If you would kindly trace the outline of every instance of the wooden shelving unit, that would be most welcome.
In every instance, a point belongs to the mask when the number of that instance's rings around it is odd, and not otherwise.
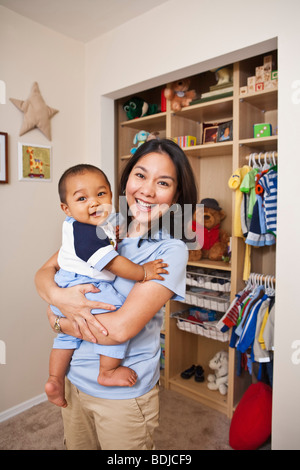
[[[134,136],[140,130],[151,132],[159,132],[159,137],[171,138],[183,135],[192,135],[197,137],[197,145],[183,149],[190,160],[198,185],[200,202],[202,198],[211,197],[216,199],[225,211],[227,215],[221,226],[231,234],[233,233],[234,193],[228,186],[228,180],[236,169],[248,163],[247,158],[251,153],[270,152],[277,151],[277,135],[261,138],[253,138],[253,123],[270,122],[273,129],[277,131],[277,89],[268,90],[240,96],[240,87],[247,85],[247,77],[255,74],[255,67],[263,64],[263,56],[272,54],[274,63],[277,63],[277,50],[270,53],[255,57],[233,64],[233,96],[203,103],[193,104],[177,113],[172,112],[168,101],[166,112],[128,121],[122,106],[129,97],[116,101],[118,128],[118,165],[119,173],[129,158]],[[165,368],[162,372],[161,378],[165,387],[177,391],[224,413],[231,417],[236,405],[251,382],[251,378],[247,372],[239,378],[236,374],[236,365],[235,350],[229,347],[228,343],[180,330],[177,326],[176,319],[171,317],[172,313],[186,308],[188,304],[171,301],[166,306],[165,333]],[[216,352],[224,349],[229,351],[229,379],[228,394],[224,397],[217,391],[210,391],[205,383],[196,383],[193,378],[186,381],[180,377],[180,373],[193,364],[202,364],[206,375],[211,372],[207,364]],[[243,270],[245,244],[243,239],[232,237],[232,255],[230,263],[216,262],[205,260],[198,262],[189,262],[189,266],[229,272],[231,276],[231,301],[240,289],[244,287]],[[200,123],[224,122],[233,119],[233,140],[221,143],[205,144],[201,142]],[[275,246],[252,250],[251,262],[253,272],[260,272],[275,275]],[[191,77],[191,88],[207,91],[216,79],[210,71]],[[149,103],[160,103],[162,86],[138,94]]]

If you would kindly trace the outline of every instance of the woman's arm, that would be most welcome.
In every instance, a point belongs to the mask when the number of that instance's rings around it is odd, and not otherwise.
[[[130,292],[124,304],[119,310],[105,314],[101,314],[101,324],[105,327],[109,334],[105,336],[95,329],[94,325],[89,324],[89,328],[96,338],[98,344],[110,345],[123,343],[137,335],[141,330],[151,319],[168,300],[173,296],[173,292],[159,283],[149,281],[142,284],[136,283]],[[60,322],[63,332],[74,336],[73,326],[69,320],[62,318]],[[55,315],[48,311],[49,322],[53,326],[55,319]],[[89,341],[83,332],[82,338]],[[97,318],[100,315],[93,315]]]
[[[115,307],[109,304],[88,300],[84,294],[88,292],[100,292],[93,284],[87,284],[70,287],[65,289],[58,287],[54,280],[54,275],[59,268],[57,260],[58,253],[55,253],[37,272],[35,278],[35,282],[38,293],[48,304],[54,305],[71,321],[73,329],[74,336],[81,338],[84,336],[90,341],[95,342],[96,340],[94,336],[88,328],[92,325],[95,332],[103,334],[107,334],[106,330],[96,318],[97,317],[89,312],[93,309],[100,308],[114,311]]]

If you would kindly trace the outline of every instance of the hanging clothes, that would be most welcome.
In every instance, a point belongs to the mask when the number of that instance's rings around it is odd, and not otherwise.
[[[236,169],[234,173],[230,177],[228,183],[229,188],[235,191],[235,205],[233,229],[233,235],[237,237],[244,237],[242,229],[240,216],[241,206],[243,199],[243,195],[239,189],[242,182],[247,173],[251,170],[251,166],[245,165],[243,167]]]
[[[277,172],[277,165],[271,169],[259,179],[257,186],[258,191],[261,187],[261,193],[262,191],[264,202],[264,211],[266,223],[267,232],[268,232],[276,236],[277,218],[277,185],[278,181]]]
[[[277,165],[266,170],[259,172],[257,172],[255,178],[256,182],[255,186],[256,200],[253,210],[250,227],[245,243],[255,247],[269,246],[276,243],[277,208]]]
[[[226,312],[218,323],[217,328],[221,331],[227,331],[231,326],[232,330],[230,343],[230,347],[236,349],[237,357],[237,372],[239,376],[242,369],[247,369],[251,374],[253,362],[266,366],[265,374],[269,377],[270,384],[272,381],[272,369],[274,345],[274,328],[275,306],[275,290],[264,284],[257,282],[257,275],[251,275],[245,288],[237,294]],[[269,279],[268,275],[265,279]],[[260,374],[262,373],[260,368]]]

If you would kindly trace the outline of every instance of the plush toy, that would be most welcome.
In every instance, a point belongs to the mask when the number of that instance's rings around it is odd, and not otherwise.
[[[27,100],[23,101],[18,99],[10,98],[10,101],[20,110],[24,113],[24,118],[22,126],[19,135],[21,136],[26,133],[35,128],[37,128],[51,141],[51,125],[50,121],[53,116],[59,111],[48,106],[45,102],[40,92],[39,86],[37,82],[34,82],[29,96]]]
[[[224,351],[220,351],[211,359],[209,363],[209,367],[214,371],[214,374],[209,374],[207,377],[208,384],[207,385],[210,390],[219,390],[222,396],[227,394],[228,384],[228,353]]]
[[[165,96],[171,103],[171,109],[176,112],[180,111],[184,107],[189,106],[190,103],[196,96],[195,90],[188,90],[190,85],[190,79],[182,79],[171,83],[170,88],[166,88],[164,91]]]
[[[158,105],[156,104],[150,104],[145,101],[141,98],[135,96],[131,98],[131,99],[124,103],[123,108],[129,120],[149,115],[156,114],[158,111]]]
[[[221,261],[228,250],[229,234],[220,228],[220,223],[226,216],[225,211],[221,208],[216,200],[212,198],[206,198],[201,201],[204,207],[204,221],[203,226],[198,224],[196,221],[193,221],[193,230],[196,231],[197,240],[203,240],[202,248],[197,250],[190,250],[189,255],[189,261],[198,261],[201,259],[208,259],[216,261]]]
[[[135,134],[133,141],[134,144],[137,144],[137,146],[130,149],[130,153],[133,155],[139,146],[146,142],[150,134],[146,131],[142,130]]]
[[[159,139],[159,132],[157,131],[156,131],[149,133],[149,134],[147,138],[147,142],[148,141],[156,139]]]
[[[217,82],[216,86],[222,88],[226,86],[228,86],[228,87],[233,85],[233,71],[232,67],[219,67],[221,68],[212,69],[211,72],[215,72]]]

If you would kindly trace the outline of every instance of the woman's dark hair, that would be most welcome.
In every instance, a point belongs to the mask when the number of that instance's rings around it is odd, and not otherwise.
[[[80,174],[82,174],[88,172],[100,172],[104,177],[105,178],[108,185],[109,189],[111,189],[111,187],[107,177],[103,171],[99,168],[93,165],[89,164],[80,164],[73,166],[66,170],[62,175],[59,181],[58,186],[58,190],[60,198],[61,203],[66,203],[66,184],[67,180],[70,176],[74,176]]]
[[[132,170],[139,160],[142,157],[153,152],[168,155],[175,166],[177,179],[177,193],[178,195],[176,203],[181,206],[180,214],[179,214],[182,231],[182,238],[185,242],[184,235],[185,233],[184,226],[187,222],[184,218],[184,206],[188,204],[193,215],[195,211],[198,197],[197,192],[197,187],[192,169],[188,159],[183,151],[174,141],[167,139],[153,139],[138,147],[134,154],[130,159],[124,169],[121,176],[119,191],[120,195],[124,194],[129,176]],[[170,229],[170,235],[174,237],[174,215],[171,211],[169,215],[171,220]],[[178,221],[177,216],[175,221]],[[130,223],[130,218],[127,222]]]

